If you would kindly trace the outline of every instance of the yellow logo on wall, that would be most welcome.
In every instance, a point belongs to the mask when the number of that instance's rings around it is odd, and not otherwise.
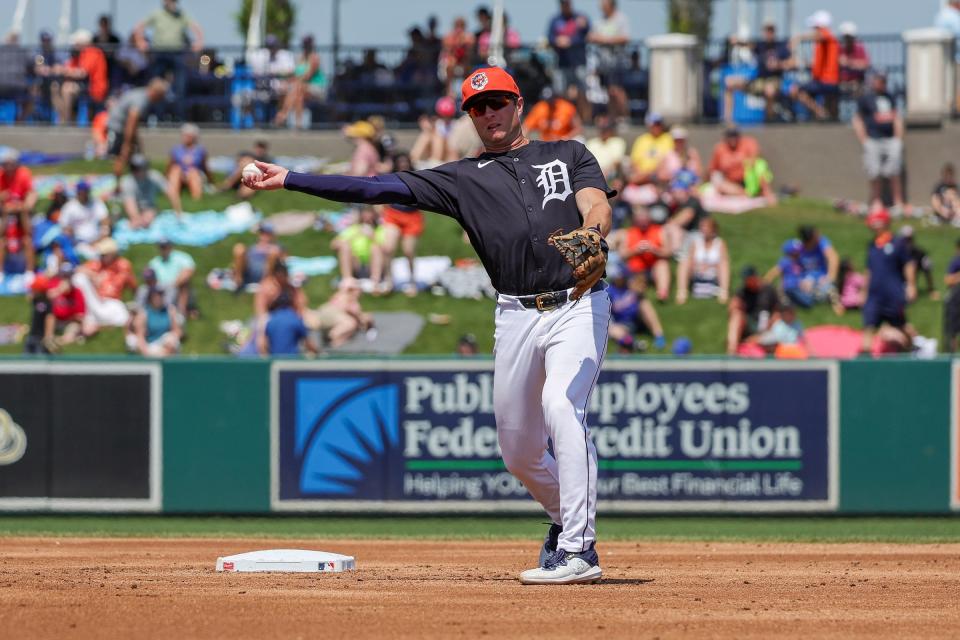
[[[26,452],[27,444],[26,434],[21,426],[15,423],[7,411],[0,409],[0,465],[9,465],[15,463],[21,459]]]

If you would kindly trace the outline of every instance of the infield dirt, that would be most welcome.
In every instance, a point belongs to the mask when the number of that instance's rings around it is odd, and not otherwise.
[[[212,638],[551,637],[709,638],[830,637],[947,638],[960,636],[960,545],[737,543],[604,543],[599,547],[605,578],[603,584],[565,587],[524,587],[515,578],[536,559],[537,542],[210,539],[2,538],[0,544],[0,627],[5,638]],[[307,548],[349,554],[357,557],[358,571],[341,574],[216,574],[215,557],[264,548]]]

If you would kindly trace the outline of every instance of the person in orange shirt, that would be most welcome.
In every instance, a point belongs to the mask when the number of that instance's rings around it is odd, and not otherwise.
[[[827,107],[819,102],[817,98],[823,98],[825,103],[835,103],[834,98],[839,95],[840,68],[839,62],[840,50],[839,42],[830,29],[832,18],[829,12],[821,9],[808,18],[807,23],[813,30],[810,34],[798,36],[797,40],[792,47],[792,51],[799,51],[799,41],[804,39],[814,41],[813,63],[811,69],[811,81],[801,85],[793,85],[790,92],[793,99],[798,100],[820,120],[827,119],[831,114],[833,107],[828,111]]]
[[[540,139],[547,142],[572,139],[582,134],[582,124],[575,105],[569,101],[555,94],[551,88],[545,88],[541,95],[541,100],[535,104],[524,120],[523,127],[529,135],[538,134]]]
[[[668,260],[672,254],[662,230],[662,225],[653,223],[649,210],[646,206],[638,205],[633,208],[633,224],[626,229],[621,238],[614,240],[621,257],[625,262],[630,273],[635,276],[640,276],[653,282],[658,300],[663,301],[669,297],[671,275]]]
[[[71,37],[71,56],[64,66],[58,70],[63,79],[58,86],[53,88],[52,97],[61,125],[73,121],[73,110],[77,97],[81,91],[81,82],[86,81],[87,93],[91,101],[90,110],[92,115],[102,110],[109,88],[107,61],[103,51],[92,44],[93,35],[88,30],[79,29]]]
[[[746,196],[761,195],[769,200],[770,205],[775,204],[776,198],[770,182],[761,176],[758,192],[747,193],[746,176],[747,171],[760,157],[759,145],[755,138],[742,135],[737,127],[728,127],[724,133],[724,140],[715,145],[708,169],[710,182],[720,195],[733,196]]]

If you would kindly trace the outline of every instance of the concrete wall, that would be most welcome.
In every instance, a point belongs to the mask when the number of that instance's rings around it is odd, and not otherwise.
[[[746,131],[756,137],[773,168],[777,185],[795,185],[803,196],[831,199],[840,198],[865,199],[867,194],[866,178],[863,174],[860,147],[850,126],[841,124],[772,125]],[[349,157],[350,145],[337,131],[291,132],[285,130],[239,131],[211,129],[203,132],[203,142],[212,154],[232,154],[249,147],[256,138],[265,138],[270,142],[273,153],[285,155],[312,155],[339,160]],[[916,204],[926,204],[943,162],[952,161],[960,165],[960,123],[948,123],[945,127],[933,129],[910,129],[907,134],[906,150],[909,199]],[[87,130],[67,128],[25,127],[0,128],[0,143],[20,148],[52,152],[82,151],[88,136]],[[178,138],[177,130],[145,129],[143,137],[146,152],[152,157],[163,157]],[[721,138],[722,128],[715,125],[695,125],[689,128],[692,141],[707,163],[713,146]],[[417,131],[398,131],[396,136],[401,147],[410,148]],[[641,129],[632,128],[623,135],[630,144]]]

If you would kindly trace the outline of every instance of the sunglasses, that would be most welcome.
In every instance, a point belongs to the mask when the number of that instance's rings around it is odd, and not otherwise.
[[[506,95],[500,95],[498,96],[489,96],[480,98],[471,103],[467,110],[470,116],[475,117],[483,116],[486,112],[487,108],[498,111],[510,104],[514,102],[514,98]]]

